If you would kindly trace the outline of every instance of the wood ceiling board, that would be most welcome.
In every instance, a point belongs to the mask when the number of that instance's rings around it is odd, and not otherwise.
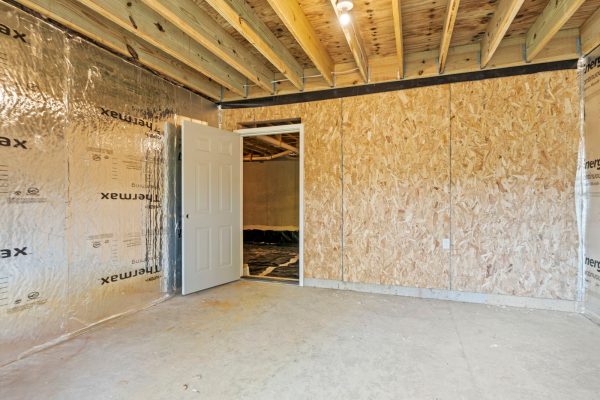
[[[192,0],[198,7],[211,16],[214,21],[222,27],[237,41],[246,45],[248,43],[245,38],[218,13],[203,0]],[[273,72],[278,72],[274,66],[257,50],[254,46],[248,45],[247,50],[256,57],[262,60],[265,65]]]
[[[280,41],[274,33],[272,28],[267,25],[263,16],[262,16],[244,0],[204,0],[224,18],[259,51],[299,90],[302,90],[304,85],[303,78],[303,68],[296,59],[290,52],[286,45]],[[285,28],[279,26],[278,30],[284,30]],[[271,8],[270,13],[275,13]]]
[[[277,38],[292,55],[303,68],[310,68],[314,66],[309,57],[305,53],[292,34],[288,31],[275,12],[265,0],[246,0],[246,2],[273,33]]]
[[[578,28],[559,31],[545,49],[533,60],[532,64],[578,59],[578,48],[577,44]],[[450,47],[445,75],[480,71],[479,56],[479,43],[460,46]],[[525,41],[525,36],[521,36],[503,40],[485,70],[511,67],[524,65],[522,51]],[[405,79],[410,80],[438,76],[437,67],[438,50],[433,50],[426,52],[407,54],[405,58]],[[390,57],[372,58],[370,62],[372,83],[395,81],[397,77],[397,60],[395,55]],[[336,80],[338,88],[360,86],[362,83],[357,71],[337,76]],[[305,92],[330,89],[324,83],[316,82],[312,84],[306,84]],[[294,87],[285,82],[280,88],[277,94],[281,95],[297,93]],[[269,97],[266,92],[253,89],[248,93],[248,98],[254,98]],[[224,95],[224,101],[231,101],[242,100],[237,96],[229,93]],[[349,67],[341,65],[336,67]]]
[[[273,72],[269,70],[264,62],[247,51],[248,47],[231,36],[214,20],[191,0],[142,0],[146,5],[175,25],[193,39],[262,88],[267,91],[272,90]]]
[[[548,0],[526,0],[522,6],[521,9],[513,21],[505,36],[505,37],[509,37],[526,34],[529,29],[544,9],[548,2]]]
[[[506,37],[526,34],[537,18],[543,11],[546,6],[549,2],[548,0],[525,0],[525,1],[520,11],[515,18],[511,26],[507,32]],[[562,28],[563,29],[579,28],[600,6],[600,0],[586,0],[586,2],[582,5]]]
[[[402,2],[403,24],[403,34],[405,54],[414,53],[438,49],[441,41],[441,34],[443,27],[446,14],[447,0],[406,0]]]
[[[600,45],[600,8],[581,26],[581,38],[582,50],[583,54],[587,54],[595,48]]]
[[[364,83],[369,82],[368,71],[369,70],[368,63],[368,55],[360,29],[360,28],[357,24],[356,18],[351,18],[348,23],[342,26],[343,32],[354,59],[357,68]],[[343,12],[337,9],[336,4],[337,0],[330,0],[331,6],[339,19],[343,13]]]
[[[199,92],[212,99],[219,100],[221,96],[221,86],[188,66],[181,63],[165,53],[91,10],[78,4],[73,0],[21,0],[22,4],[97,42],[110,49],[127,57],[132,57],[147,67],[156,71]]]
[[[575,13],[563,27],[563,29],[578,28],[582,26],[588,18],[590,18],[594,12],[600,8],[600,0],[586,0],[579,8]]]
[[[389,56],[396,54],[396,47],[392,5],[390,0],[355,0],[353,9],[350,13],[355,20],[358,28],[362,35],[365,46],[365,50],[369,57]]]
[[[520,9],[524,0],[500,0],[497,4],[496,9],[492,17],[489,21],[486,31],[481,40],[481,66],[485,67],[502,41],[514,18]]]
[[[236,93],[243,96],[244,92],[243,87],[247,81],[244,76],[203,47],[197,43],[171,23],[138,0],[131,0],[126,3],[119,0],[77,0],[80,4],[85,5],[99,14],[175,58],[181,61]]]
[[[334,64],[333,60],[302,9],[297,0],[267,0],[275,12],[303,49],[305,53],[313,62],[325,80],[333,87],[334,78],[332,73],[334,69]]]
[[[496,9],[497,4],[497,0],[461,0],[452,38],[451,46],[459,46],[479,42],[487,28],[488,24]]]
[[[335,14],[327,0],[298,0],[307,18],[315,30],[336,64],[344,63],[353,61],[352,55],[345,39],[343,32]]]
[[[551,0],[526,34],[526,45],[525,49],[527,61],[532,61],[537,55],[555,35],[568,21],[583,4],[586,0]]]
[[[354,0],[355,8],[352,13],[365,43],[365,51],[369,56],[369,63],[375,65],[371,70],[371,78],[373,82],[398,79],[397,66],[393,67],[391,58],[396,57],[392,4],[392,0]],[[418,59],[425,51],[438,51],[448,0],[401,0],[405,58],[409,59],[411,55],[418,54]],[[337,87],[359,85],[363,83],[355,72],[339,75],[340,71],[350,72],[356,68],[354,60],[334,11],[329,0],[297,0],[335,63]],[[450,48],[477,44],[497,6],[497,0],[461,0]],[[305,79],[308,90],[327,88],[322,78],[310,78],[319,73],[266,0],[246,0],[252,9],[304,68]],[[207,13],[236,40],[247,46],[248,51],[265,62],[266,66],[275,74],[275,80],[284,79],[275,85],[277,94],[290,93],[289,84],[281,74],[235,29],[204,0],[192,0]],[[504,41],[527,32],[546,6],[549,0],[525,0],[521,9],[507,32]],[[587,0],[564,26],[563,30],[582,26],[600,6],[600,0]],[[412,60],[407,79],[429,75],[430,58],[420,65]],[[251,97],[264,90],[257,87],[250,87]],[[239,94],[225,94],[227,98],[240,98]],[[470,69],[470,60],[466,60],[465,68]]]

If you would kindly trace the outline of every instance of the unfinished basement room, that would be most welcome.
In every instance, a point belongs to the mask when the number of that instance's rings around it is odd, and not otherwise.
[[[600,0],[0,0],[0,400],[166,400],[170,399],[315,400],[600,400]]]

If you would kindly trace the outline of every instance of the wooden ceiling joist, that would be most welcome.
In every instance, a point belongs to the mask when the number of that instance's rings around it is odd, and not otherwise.
[[[149,44],[117,25],[103,18],[93,11],[78,4],[73,0],[20,0],[23,5],[71,29],[120,54],[136,59],[141,63],[152,69],[201,93],[214,100],[219,100],[221,96],[221,86],[186,65],[181,63],[167,54]]]
[[[327,50],[320,40],[316,32],[303,11],[297,0],[267,0],[278,16],[322,75],[324,80],[332,87],[334,83],[333,75],[334,67],[334,63]]]
[[[252,141],[252,142],[245,138],[244,143],[244,151],[245,153],[249,153],[256,154],[260,156],[265,156],[269,155],[273,153],[274,148],[264,149],[266,148],[262,147],[256,145],[256,141]]]
[[[487,29],[481,41],[481,67],[484,68],[490,61],[505,35],[524,2],[524,0],[500,0],[493,15],[488,24]]]
[[[395,37],[397,58],[398,58],[398,76],[401,80],[404,76],[404,56],[402,23],[401,0],[392,0],[392,11],[394,26]]]
[[[527,33],[526,40],[526,59],[529,63],[539,54],[554,36],[573,15],[585,0],[551,0],[545,8],[540,16],[536,20]]]
[[[428,1],[406,0],[371,0],[354,3],[349,24],[341,27],[335,0],[16,0],[116,52],[137,60],[142,64],[215,100],[227,101],[265,97],[402,80],[409,80],[453,74],[560,61],[572,60],[600,45],[600,0],[463,0]],[[334,9],[321,9],[328,1]]]
[[[532,62],[532,64],[545,63],[575,59],[579,57],[578,48],[576,39],[579,35],[579,28],[561,30]],[[482,71],[479,60],[480,48],[479,42],[467,45],[451,46],[448,52],[445,74],[458,74]],[[501,43],[490,62],[483,70],[487,70],[523,66],[523,50],[525,43],[525,34],[512,37],[506,37]],[[438,76],[438,49],[422,52],[405,54],[405,71],[404,80],[413,80]],[[370,59],[371,83],[377,83],[398,81],[397,72],[397,59],[395,54],[390,56]],[[341,74],[336,77],[336,88],[342,88],[362,85],[361,78],[357,70],[347,74]],[[308,84],[304,87],[306,92],[325,90],[329,87],[323,82],[316,81]],[[298,93],[290,84],[280,87],[277,94],[282,95]],[[252,90],[247,97],[255,99],[269,96],[264,91]],[[354,63],[336,64],[336,68],[347,70],[352,67]],[[230,93],[225,95],[227,101],[240,100],[234,95]],[[310,71],[304,73],[309,76]]]
[[[130,0],[126,2],[121,0],[78,0],[78,2],[90,8],[111,21],[141,38],[219,83],[241,96],[245,96],[244,86],[247,81],[244,76],[188,36],[174,25],[138,0]]]
[[[591,17],[587,19],[581,28],[581,39],[582,51],[584,55],[587,54],[593,50],[598,46],[600,46],[600,9],[597,9]]]
[[[448,2],[442,36],[439,53],[439,72],[440,74],[444,72],[445,67],[448,55],[448,51],[450,44],[455,23],[458,12],[460,0],[449,0]]]
[[[288,79],[299,90],[303,90],[303,68],[296,60],[287,49],[268,28],[266,24],[262,21],[244,0],[204,0],[214,9],[247,40]]]
[[[366,84],[369,80],[369,74],[368,57],[364,43],[355,21],[352,18],[348,24],[341,27],[361,77]],[[336,5],[337,0],[330,0],[338,20],[341,14]]]
[[[255,138],[270,144],[276,147],[278,147],[282,149],[291,151],[298,154],[299,150],[297,148],[288,144],[284,141],[282,140],[278,140],[270,136],[256,136]]]
[[[247,155],[244,156],[243,160],[246,161],[268,161],[287,156],[291,154],[292,154],[292,152],[288,150],[274,154],[266,156],[255,156],[251,154]]]
[[[273,73],[262,61],[255,56],[241,43],[235,39],[208,14],[203,10],[192,0],[142,0],[146,5],[168,20],[197,42],[206,48],[260,87],[268,91],[272,91]]]

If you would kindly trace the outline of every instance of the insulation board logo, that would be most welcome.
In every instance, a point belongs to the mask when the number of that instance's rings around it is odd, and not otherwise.
[[[1,259],[12,258],[21,257],[29,255],[28,251],[28,247],[12,247],[14,248],[0,249],[0,257]]]
[[[123,122],[138,126],[145,127],[159,134],[162,132],[155,127],[153,121],[147,121],[141,118],[135,117],[103,107],[100,107],[101,111],[101,115],[113,118],[113,119],[117,119]]]
[[[160,266],[157,265],[153,266],[149,266],[145,268],[141,268],[132,270],[122,273],[104,277],[100,279],[102,285],[108,284],[141,276],[148,275],[153,275],[158,274],[162,270]],[[154,280],[152,276],[151,278],[145,280]]]
[[[30,44],[29,43],[26,38],[26,34],[9,27],[7,25],[0,23],[0,34],[21,42],[26,44]]]
[[[154,195],[150,194],[127,193],[121,192],[122,193],[110,192],[100,192],[101,200],[136,200],[152,202],[160,202]]]
[[[27,144],[27,140],[12,138],[0,136],[0,146],[3,147],[15,148],[27,150],[28,149]]]

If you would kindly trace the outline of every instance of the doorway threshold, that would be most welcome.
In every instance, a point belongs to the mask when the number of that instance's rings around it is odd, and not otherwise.
[[[297,279],[279,277],[257,276],[248,275],[244,275],[240,279],[249,280],[267,282],[281,283],[285,284],[294,285],[299,285],[299,280]]]

